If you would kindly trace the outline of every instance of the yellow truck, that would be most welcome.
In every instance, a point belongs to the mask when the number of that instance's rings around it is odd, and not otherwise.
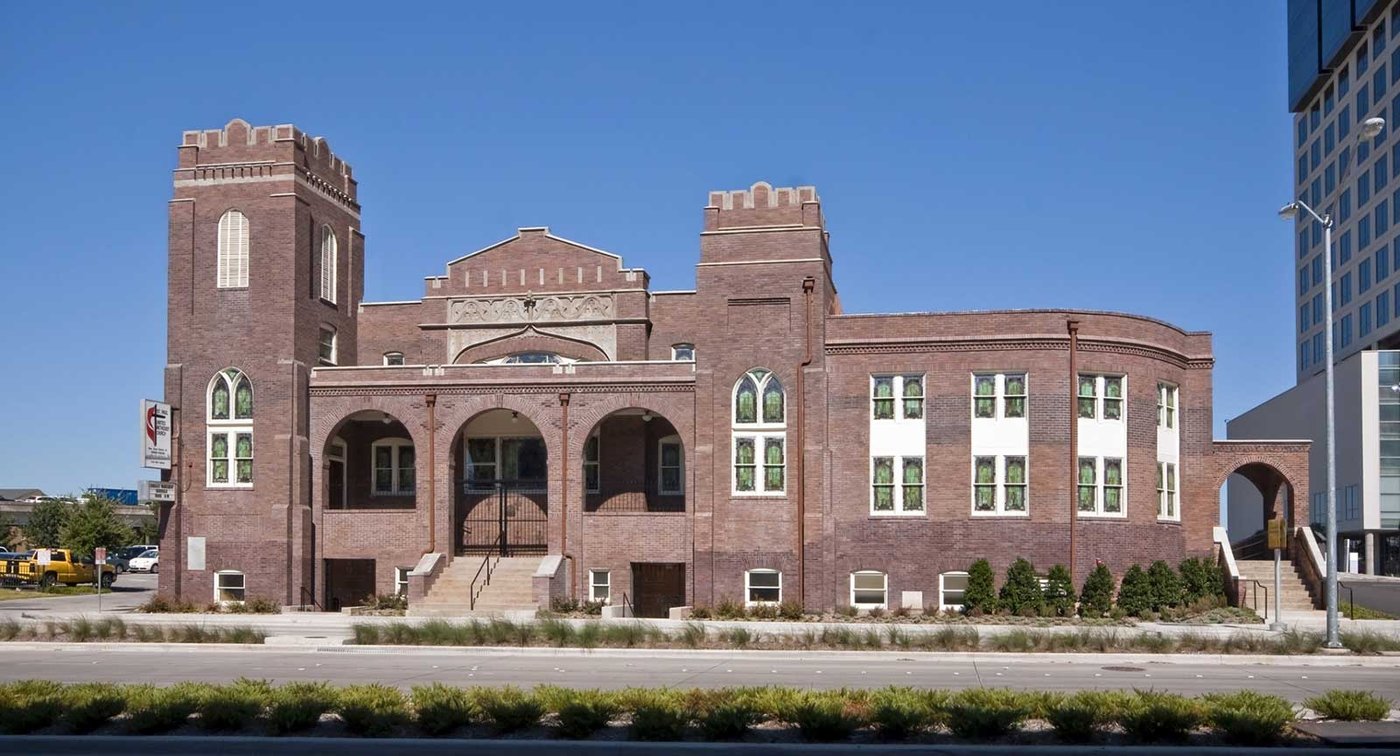
[[[99,565],[95,565],[91,556],[77,557],[68,549],[47,549],[27,552],[0,560],[0,583],[34,585],[44,589],[56,584],[72,585],[92,584],[96,578]],[[101,583],[104,588],[110,587],[116,579],[116,569],[112,565],[101,565]],[[48,551],[47,563],[40,561],[41,551]]]

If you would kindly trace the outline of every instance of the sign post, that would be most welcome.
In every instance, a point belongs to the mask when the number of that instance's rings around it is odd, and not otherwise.
[[[1270,625],[1270,630],[1279,631],[1286,629],[1286,625],[1281,620],[1281,592],[1282,588],[1281,573],[1281,551],[1284,545],[1285,529],[1285,522],[1283,518],[1277,516],[1268,522],[1267,534],[1268,546],[1274,553],[1274,614],[1273,621]]]
[[[101,598],[102,594],[102,579],[104,571],[103,569],[106,558],[106,547],[97,547],[94,552],[95,576],[97,595],[97,612],[101,614],[102,608]]]

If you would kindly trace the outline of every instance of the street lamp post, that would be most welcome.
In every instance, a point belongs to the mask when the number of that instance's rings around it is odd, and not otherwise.
[[[1338,587],[1336,512],[1335,413],[1332,272],[1332,242],[1333,220],[1330,214],[1320,215],[1304,202],[1296,199],[1279,210],[1279,215],[1286,220],[1294,220],[1301,209],[1324,226],[1325,365],[1326,383],[1325,390],[1327,479],[1325,536],[1327,545],[1325,591],[1326,619],[1326,648],[1340,648],[1337,593]],[[1384,129],[1385,121],[1381,118],[1365,119],[1358,129],[1357,140],[1374,138]]]

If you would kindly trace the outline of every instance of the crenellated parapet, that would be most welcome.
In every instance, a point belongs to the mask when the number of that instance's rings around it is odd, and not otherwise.
[[[325,137],[310,137],[290,123],[255,127],[236,117],[221,129],[187,131],[183,133],[178,167],[175,173],[176,186],[242,181],[271,180],[283,176],[294,176],[337,200],[358,209],[357,186],[351,166],[333,153]]]
[[[799,226],[822,227],[824,223],[816,190],[814,186],[786,187],[775,188],[766,182],[759,181],[747,189],[727,191],[711,191],[705,213],[705,227],[706,231],[730,228],[744,228],[768,226]]]

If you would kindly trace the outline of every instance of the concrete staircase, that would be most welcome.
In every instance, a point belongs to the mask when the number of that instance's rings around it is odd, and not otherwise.
[[[1258,592],[1259,600],[1258,610],[1262,617],[1266,613],[1268,619],[1273,620],[1274,590],[1274,563],[1272,559],[1266,560],[1240,560],[1236,562],[1240,575],[1242,590],[1247,590],[1252,594],[1259,590],[1250,580],[1257,580],[1266,588],[1268,596],[1267,613],[1264,606],[1264,592]],[[1281,563],[1281,581],[1282,585],[1281,608],[1284,615],[1317,611],[1317,607],[1295,565],[1289,559]],[[1254,603],[1251,599],[1243,602],[1245,606],[1253,607]]]
[[[540,564],[541,556],[500,558],[493,568],[490,583],[482,589],[473,609],[470,598],[472,579],[477,576],[483,557],[477,556],[461,556],[455,558],[434,583],[425,599],[408,610],[408,616],[442,617],[465,616],[502,616],[519,612],[533,615],[537,607],[533,597],[533,576]]]

